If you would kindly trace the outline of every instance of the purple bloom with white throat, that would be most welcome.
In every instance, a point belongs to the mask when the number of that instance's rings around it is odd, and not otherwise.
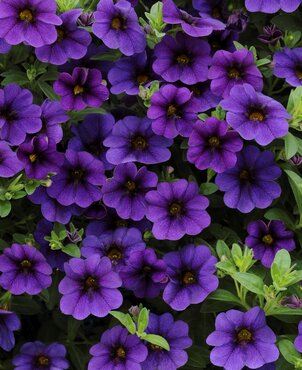
[[[292,86],[297,87],[302,85],[302,48],[293,48],[295,49],[284,48],[283,50],[275,53],[273,58],[274,68],[273,73],[276,77],[281,78],[285,78],[286,82]]]
[[[153,226],[152,231],[156,239],[163,240],[178,240],[185,235],[197,235],[210,224],[210,215],[204,210],[208,207],[209,203],[207,198],[199,194],[197,183],[182,179],[172,182],[162,182],[158,184],[157,189],[151,191],[146,194],[147,207],[146,218],[153,222]]]
[[[259,307],[254,307],[246,312],[242,312],[237,310],[231,310],[219,314],[216,318],[215,327],[215,331],[208,336],[206,341],[208,345],[214,346],[211,352],[210,357],[211,363],[217,366],[222,367],[226,370],[241,370],[246,366],[252,369],[257,369],[266,364],[276,361],[279,356],[279,351],[276,345],[276,336],[272,330],[267,325],[264,311]]]
[[[270,268],[276,254],[279,250],[284,249],[291,251],[295,249],[294,233],[290,230],[287,230],[283,222],[279,220],[272,220],[267,224],[261,220],[257,220],[249,223],[247,227],[248,235],[245,240],[246,245],[253,250],[254,258],[261,261],[261,262],[266,268]]]
[[[280,103],[270,97],[258,92],[249,84],[244,84],[241,86],[235,86],[232,88],[228,97],[220,103],[223,109],[227,110],[226,120],[232,128],[234,128],[244,140],[254,140],[261,145],[269,145],[274,139],[282,137],[287,134],[289,125],[287,120],[291,117]]]
[[[17,173],[23,169],[23,164],[18,158],[16,154],[5,141],[0,141],[0,177],[6,178],[14,176]]]
[[[163,300],[174,310],[179,311],[183,311],[191,304],[197,304],[203,302],[209,294],[217,289],[218,285],[218,279],[214,274],[216,270],[215,265],[217,260],[211,253],[208,247],[201,245],[196,247],[191,244],[184,247],[179,251],[167,253],[164,257],[164,260],[167,264],[167,274],[169,278],[169,281],[163,292]]]
[[[51,285],[52,279],[51,280],[52,269],[46,261],[45,257],[35,248],[33,246],[27,245],[12,244],[10,248],[5,248],[0,258],[0,272],[2,272],[0,279],[0,285],[3,289],[8,290],[15,295],[19,295],[25,293],[32,295],[39,294],[42,290],[47,288]]]
[[[78,320],[83,320],[91,314],[98,317],[105,317],[112,310],[121,306],[123,300],[123,296],[118,289],[122,283],[117,273],[112,270],[112,266],[109,258],[92,255],[85,260],[78,258],[72,258],[69,262],[64,264],[65,276],[61,281],[59,285],[59,291],[63,296],[60,301],[60,308],[62,312],[67,315],[71,315]]]
[[[15,339],[14,334],[13,332],[20,329],[21,325],[21,323],[16,313],[6,310],[0,308],[0,348],[1,348],[6,351],[10,351],[14,348],[15,344]]]

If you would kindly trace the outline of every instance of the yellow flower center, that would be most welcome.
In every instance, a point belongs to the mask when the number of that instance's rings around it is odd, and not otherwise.
[[[74,95],[78,95],[84,92],[84,88],[82,86],[78,85],[76,85],[73,90],[74,94]]]
[[[31,163],[32,163],[36,162],[38,156],[36,156],[38,155],[33,153],[29,155],[29,159]]]
[[[170,117],[175,115],[177,111],[177,107],[176,106],[171,104],[170,106],[169,104],[167,111],[167,115]]]
[[[194,273],[190,271],[187,271],[183,273],[182,277],[182,281],[185,285],[189,285],[194,283],[196,282],[196,278]]]
[[[233,67],[229,69],[228,73],[228,77],[231,79],[237,79],[241,77],[241,73],[240,72],[236,67]]]
[[[37,364],[40,366],[47,366],[51,363],[50,362],[49,358],[43,355],[42,355],[38,357],[37,360]]]
[[[240,180],[244,180],[246,181],[250,180],[250,175],[249,171],[245,170],[242,170],[239,175]]]
[[[269,245],[273,243],[273,241],[274,241],[272,236],[270,234],[266,234],[268,235],[263,236],[262,240],[264,243]]]
[[[170,205],[169,210],[170,215],[175,216],[176,216],[180,215],[182,211],[182,206],[178,203],[174,202]]]
[[[254,110],[249,113],[249,120],[256,122],[260,122],[264,120],[265,118],[265,117],[264,113],[258,110]]]
[[[59,41],[59,42],[63,40],[65,35],[65,34],[62,28],[61,27],[57,27],[56,29],[57,33],[57,41]]]
[[[147,75],[143,74],[141,74],[137,76],[136,80],[139,85],[142,85],[148,82],[149,79]]]
[[[109,249],[107,253],[107,257],[113,262],[111,263],[117,263],[123,256],[121,250],[117,248],[113,247]]]
[[[94,277],[90,276],[85,279],[84,285],[86,289],[96,288],[97,286],[97,281]]]
[[[209,145],[214,148],[216,148],[220,145],[220,141],[218,137],[212,136],[214,137],[210,137],[208,141]]]
[[[143,150],[147,147],[147,143],[144,137],[143,137],[139,135],[137,136],[136,136],[131,140],[131,144],[134,149],[139,150]]]
[[[237,338],[238,342],[250,342],[252,339],[252,334],[249,330],[244,328],[245,329],[241,329],[237,334]]]
[[[116,357],[120,359],[124,359],[126,356],[126,352],[124,348],[122,347],[118,347],[115,352]]]
[[[24,10],[19,13],[19,17],[21,21],[28,22],[32,22],[33,20],[33,16],[32,12],[28,9],[26,9]]]
[[[27,269],[32,267],[32,265],[31,261],[27,260],[29,259],[25,259],[20,262],[21,267]]]
[[[177,62],[180,64],[188,64],[190,60],[188,56],[184,54],[182,54],[177,57]]]
[[[134,181],[130,180],[128,180],[125,185],[127,190],[130,192],[134,192],[136,189],[136,185]]]
[[[111,22],[111,27],[116,30],[119,30],[124,28],[124,20],[120,17],[114,17]]]

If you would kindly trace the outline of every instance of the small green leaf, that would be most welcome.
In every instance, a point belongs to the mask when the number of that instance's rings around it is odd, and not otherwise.
[[[286,225],[287,226],[291,228],[294,228],[294,222],[288,214],[284,210],[277,208],[271,208],[273,209],[269,209],[264,215],[265,218],[269,220],[279,220],[283,221]]]
[[[139,335],[145,331],[148,326],[149,320],[149,310],[146,308],[144,308],[141,310],[140,311],[138,319],[138,333]]]
[[[295,364],[296,360],[297,359],[301,358],[301,354],[295,349],[294,345],[290,340],[286,339],[283,339],[278,342],[278,346],[280,351],[282,355],[286,360],[288,362],[292,364]]]
[[[235,295],[228,291],[223,289],[218,289],[212,293],[208,296],[208,299],[216,300],[219,301],[235,303],[241,305],[241,302]]]
[[[233,261],[227,260],[225,261],[221,261],[217,263],[216,262],[216,267],[221,270],[227,272],[232,275],[233,274],[237,271],[236,268],[232,262]]]
[[[290,268],[291,266],[291,259],[290,255],[288,251],[284,249],[280,249],[277,253],[274,258],[274,260],[271,267],[271,274],[273,281],[277,282],[284,277]]]
[[[218,186],[216,184],[208,182],[209,183],[203,183],[200,185],[200,189],[199,189],[202,194],[206,195],[210,195],[214,193],[218,190]]]
[[[44,81],[40,80],[38,80],[38,84],[40,88],[45,95],[47,97],[52,100],[58,100],[59,98],[59,96],[55,93],[53,89],[49,84]]]
[[[110,314],[114,317],[125,327],[126,327],[130,334],[135,334],[136,330],[136,326],[131,317],[128,313],[126,314],[123,313],[118,311],[110,311]]]
[[[229,258],[227,259],[231,259],[231,252],[227,244],[222,240],[218,240],[216,244],[216,250],[218,255],[221,260],[223,256]]]
[[[144,336],[144,340],[150,343],[163,348],[168,351],[170,351],[170,347],[169,344],[166,339],[158,335],[152,334],[146,334],[148,335]]]
[[[80,248],[76,245],[71,243],[64,246],[63,246],[61,250],[65,253],[71,256],[71,257],[75,257],[79,258],[81,255]]]
[[[299,144],[294,135],[289,132],[284,138],[285,144],[285,153],[286,159],[289,159],[293,157],[297,152],[299,148]]]
[[[0,200],[0,217],[3,218],[5,217],[10,213],[11,209],[11,203],[7,200]]]
[[[299,225],[302,226],[302,179],[298,174],[293,171],[287,170],[285,170],[285,172],[288,176],[290,185],[292,189],[300,214],[300,220]]]
[[[264,283],[262,279],[256,275],[251,273],[243,272],[238,272],[233,275],[233,278],[237,281],[244,287],[248,290],[259,295],[264,295]]]

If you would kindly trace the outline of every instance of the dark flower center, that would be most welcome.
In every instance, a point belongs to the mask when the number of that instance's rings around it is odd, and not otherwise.
[[[240,343],[246,343],[251,341],[252,339],[252,333],[247,329],[243,328],[237,332],[237,341]]]
[[[128,192],[133,193],[135,192],[136,188],[136,183],[134,181],[130,180],[128,180],[125,185],[125,186],[128,191]]]
[[[190,62],[190,58],[186,55],[184,54],[182,54],[178,56],[177,59],[177,63],[182,64],[188,64]]]
[[[174,202],[169,206],[169,211],[170,215],[175,216],[179,216],[182,212],[182,205],[178,203]]]
[[[37,154],[33,153],[28,156],[28,157],[31,163],[32,163],[36,162],[38,157]]]
[[[89,152],[94,154],[96,155],[100,155],[103,151],[104,148],[100,142],[94,142],[87,145],[87,148]]]
[[[302,68],[300,67],[296,67],[295,69],[295,73],[299,80],[302,80]]]
[[[63,27],[58,27],[56,28],[57,34],[57,41],[60,42],[64,39],[65,33],[63,29],[61,28]]]
[[[33,17],[34,19],[32,12],[28,9],[26,9],[24,10],[19,13],[19,17],[21,21],[28,22],[33,22]]]
[[[118,219],[116,222],[116,226],[119,227],[126,227],[128,226],[128,222],[127,221],[122,219]]]
[[[163,348],[157,345],[153,344],[149,343],[151,344],[148,344],[148,346],[151,350],[156,351],[162,351],[163,349]]]
[[[114,17],[111,22],[111,27],[116,30],[120,30],[125,28],[124,21],[125,20],[121,17]]]
[[[71,173],[72,178],[77,182],[83,179],[85,174],[83,170],[79,168],[80,169],[74,169]]]
[[[251,180],[251,176],[249,171],[247,170],[241,170],[239,174],[239,179],[242,181],[249,181]]]
[[[123,257],[123,255],[119,247],[115,246],[110,247],[107,252],[107,257],[111,260],[112,264],[116,265],[120,259],[121,260]]]
[[[37,356],[36,362],[38,366],[46,366],[50,365],[50,359],[47,357],[43,355],[42,355],[38,357]]]
[[[84,92],[84,88],[82,86],[78,85],[76,85],[73,90],[74,94],[74,95],[78,95],[83,93]]]
[[[32,266],[32,262],[27,259],[22,260],[20,263],[20,267],[21,265],[22,269],[27,270],[31,268]]]
[[[92,276],[88,276],[85,280],[84,283],[84,287],[86,290],[93,289],[94,289],[98,287],[98,284],[96,278]]]
[[[139,74],[136,78],[136,80],[139,85],[144,85],[142,84],[148,83],[146,82],[150,79],[149,78],[146,74]]]
[[[13,111],[10,110],[10,107],[3,107],[1,111],[0,109],[0,117],[4,118],[7,120],[5,121],[11,122],[17,119],[18,117],[17,113]]]
[[[241,73],[239,69],[235,67],[231,67],[228,71],[228,77],[231,79],[239,79],[241,77]]]
[[[149,266],[145,265],[142,270],[144,270],[142,271],[146,274],[149,274],[152,270],[153,269]]]
[[[148,145],[148,144],[144,137],[139,135],[132,138],[131,143],[132,148],[136,149],[137,150],[145,150]]]
[[[220,9],[218,7],[214,7],[212,11],[212,16],[213,18],[218,19],[222,18],[222,15]]]
[[[182,276],[182,280],[183,284],[188,285],[192,284],[196,282],[196,278],[194,273],[190,271],[186,271],[184,272],[183,272]]]
[[[254,109],[256,110],[251,110],[248,115],[249,120],[256,122],[262,122],[265,118],[265,113],[260,109]]]
[[[175,105],[171,104],[170,104],[167,109],[167,116],[170,117],[177,116],[177,107]]]
[[[200,96],[202,92],[200,88],[196,85],[193,85],[188,87],[190,91],[192,91],[195,95]]]
[[[268,235],[263,236],[262,240],[264,243],[269,245],[273,243],[274,242],[273,238],[270,234],[266,234]]]
[[[210,137],[208,141],[208,142],[210,146],[210,147],[215,148],[219,147],[220,143],[220,141],[218,137],[214,136],[212,137]]]
[[[126,352],[124,348],[120,346],[121,347],[116,348],[114,352],[114,357],[118,359],[122,359],[121,360],[126,358]]]

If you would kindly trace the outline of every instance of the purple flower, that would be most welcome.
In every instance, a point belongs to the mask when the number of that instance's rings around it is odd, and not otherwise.
[[[60,168],[64,161],[64,154],[56,151],[56,143],[51,139],[44,135],[40,135],[32,138],[31,140],[20,145],[18,150],[17,155],[20,161],[23,162],[26,175],[28,178],[40,180],[45,178],[49,172],[58,172]]]
[[[81,27],[87,27],[91,26],[94,22],[94,16],[92,11],[87,11],[89,12],[82,12],[80,16],[78,17],[77,22]]]
[[[286,82],[295,87],[302,85],[302,48],[293,48],[295,49],[284,48],[283,50],[275,53],[273,58],[274,68],[273,73],[276,77],[281,78],[285,78]]]
[[[135,228],[129,228],[121,227],[113,231],[100,233],[102,234],[98,236],[92,235],[87,236],[83,241],[83,245],[81,249],[82,254],[85,258],[95,254],[108,257],[111,261],[114,270],[118,272],[127,264],[130,257],[134,252],[144,250],[146,246],[144,241],[143,241],[141,232]]]
[[[56,27],[62,24],[61,19],[56,14],[56,2],[53,0],[2,0],[0,4],[0,38],[4,38],[7,43],[12,45],[16,45],[24,42],[32,46],[37,47],[54,43],[57,37]]]
[[[41,109],[36,105],[32,104],[33,96],[29,90],[20,88],[17,84],[9,84],[0,91],[0,138],[12,145],[18,145],[24,142],[27,133],[31,134],[39,131],[42,126],[41,117]]]
[[[20,349],[20,354],[16,355],[13,359],[13,363],[15,366],[15,370],[36,370],[41,369],[50,370],[54,369],[59,370],[69,369],[69,363],[66,359],[66,349],[64,345],[55,342],[47,345],[39,341],[33,342],[28,342],[22,345]]]
[[[13,312],[5,310],[0,308],[0,348],[1,348],[6,351],[11,351],[12,347],[13,349],[15,345],[15,339],[13,331],[19,330],[21,326],[20,320],[19,319],[17,315]]]
[[[291,295],[291,296],[284,297],[281,302],[281,305],[292,309],[301,309],[302,307],[302,299],[295,295]]]
[[[227,23],[227,27],[226,28],[235,32],[241,33],[242,32],[246,29],[247,26],[249,21],[249,17],[246,12],[245,12],[241,9],[237,10],[234,10],[232,14],[228,17]]]
[[[62,107],[67,110],[81,110],[88,106],[97,108],[108,98],[109,94],[108,90],[102,83],[102,76],[100,71],[96,69],[81,68],[77,67],[73,69],[72,76],[68,73],[64,72],[59,75],[59,79],[53,85],[54,90],[61,98]]]
[[[206,341],[208,345],[215,346],[210,355],[211,363],[217,366],[222,367],[226,370],[240,370],[245,366],[254,369],[258,368],[268,363],[276,361],[279,356],[279,352],[277,346],[275,345],[276,337],[273,331],[267,326],[264,311],[259,307],[254,307],[244,313],[237,310],[231,310],[219,314],[216,319],[215,326],[215,331],[209,335]]]
[[[200,112],[204,112],[219,105],[221,99],[217,96],[212,93],[210,89],[210,81],[206,81],[208,82],[201,82],[193,85],[189,85],[185,86],[192,92],[192,97],[193,97],[198,101],[199,107],[198,111]]]
[[[205,210],[209,204],[208,198],[198,194],[198,185],[194,182],[189,182],[183,179],[172,182],[163,182],[159,183],[156,190],[151,191],[146,194],[147,208],[146,217],[153,222],[153,226],[152,231],[155,238],[161,240],[165,239],[172,240],[178,240],[186,234],[191,235],[197,235],[210,224],[210,216]]]
[[[112,129],[116,126],[114,118],[111,114],[88,114],[80,125],[73,126],[71,130],[75,135],[75,137],[70,139],[68,143],[68,148],[77,151],[85,151],[93,155],[97,159],[101,160],[103,162],[105,170],[113,169],[113,165],[107,161],[106,156],[107,151],[104,145],[104,141],[111,133]]]
[[[188,356],[184,349],[188,348],[192,345],[192,341],[188,335],[189,328],[186,322],[180,320],[174,321],[173,316],[169,313],[165,313],[161,315],[150,313],[148,327],[146,331],[149,334],[159,335],[165,338],[169,344],[171,351],[167,351],[161,347],[153,344],[148,344],[148,356],[143,365],[143,370],[175,370],[185,365],[188,360]]]
[[[226,20],[227,18],[227,1],[225,0],[193,0],[193,7],[201,13],[208,17],[210,17],[216,19]]]
[[[210,44],[211,48],[211,55],[212,55],[217,51],[222,50],[226,50],[232,52],[236,51],[236,49],[234,45],[234,41],[238,41],[240,35],[236,32],[228,30],[226,30],[222,32],[218,31],[213,32],[208,38],[208,43]]]
[[[111,309],[115,309],[121,306],[123,299],[122,295],[117,288],[121,286],[122,282],[117,273],[112,270],[112,265],[109,258],[104,257],[102,258],[96,254],[89,257],[85,260],[78,258],[71,258],[69,262],[64,264],[66,276],[62,279],[59,285],[59,291],[63,296],[60,301],[60,308],[62,312],[67,315],[71,315],[78,320],[83,320],[91,314],[98,317],[103,317],[107,315]]]
[[[238,134],[234,131],[228,131],[228,126],[225,121],[221,121],[214,117],[210,117],[205,120],[205,122],[197,121],[190,136],[188,143],[189,147],[187,154],[188,161],[195,164],[198,169],[202,170],[210,168],[219,173],[223,172],[228,169],[234,167],[237,160],[236,153],[242,149],[243,144]]]
[[[295,155],[289,159],[289,163],[294,166],[298,167],[301,166],[302,162],[302,156],[301,156],[298,154]]]
[[[143,118],[132,116],[128,116],[123,119],[118,121],[114,126],[111,134],[105,139],[103,144],[109,148],[106,155],[107,160],[111,163],[116,165],[121,163],[134,162],[135,161],[146,164],[150,164],[163,163],[170,159],[171,155],[170,151],[167,147],[172,145],[172,140],[166,138],[155,134],[151,127],[152,121],[147,118]]]
[[[170,34],[165,36],[160,43],[155,46],[154,53],[156,58],[153,64],[153,68],[154,72],[162,77],[165,81],[172,82],[180,81],[188,85],[190,85],[207,80],[208,66],[211,61],[209,44],[205,41],[195,38],[193,38],[179,31],[174,39]]]
[[[146,359],[148,351],[146,347],[136,335],[129,334],[127,330],[120,325],[119,325],[107,330],[102,334],[100,342],[91,347],[90,354],[93,356],[88,365],[88,370],[98,370],[102,369],[106,370],[113,369],[121,369],[142,370],[141,363]]]
[[[179,134],[186,137],[190,135],[193,129],[193,125],[197,119],[197,115],[199,110],[199,103],[196,99],[192,99],[192,94],[189,89],[183,87],[179,88],[169,83],[168,85],[162,86],[159,91],[153,94],[151,100],[151,105],[146,115],[152,120],[152,129],[157,135],[161,135],[167,138],[174,138]]]
[[[300,321],[298,328],[298,335],[295,339],[294,344],[295,347],[298,352],[302,352],[302,321]]]
[[[0,177],[1,177],[5,178],[14,176],[17,173],[23,169],[23,165],[21,161],[17,158],[16,154],[9,146],[6,142],[2,141],[0,141]]]
[[[118,49],[125,55],[130,56],[136,53],[140,53],[144,51],[146,46],[146,37],[144,31],[139,25],[138,18],[130,2],[123,0],[119,0],[115,3],[111,0],[101,0],[98,4],[96,13],[94,13],[95,21],[92,27],[92,31],[97,37],[103,41],[105,45],[112,49]]]
[[[190,243],[178,251],[168,253],[163,257],[168,266],[167,273],[170,280],[164,290],[163,294],[163,298],[166,303],[170,305],[173,310],[180,311],[184,310],[191,304],[195,304],[203,302],[209,294],[217,289],[218,285],[218,279],[214,274],[216,270],[215,267],[217,260],[211,253],[208,247],[201,245],[196,247]]]
[[[101,191],[99,187],[100,185],[104,184],[106,178],[104,174],[104,167],[101,161],[97,160],[90,154],[86,152],[78,152],[68,149],[65,155],[65,162],[61,168],[59,173],[52,178],[52,185],[47,190],[48,195],[57,200],[62,206],[68,206],[75,204],[81,207],[85,208],[91,205],[92,203],[101,199]]]
[[[280,103],[273,99],[260,93],[256,92],[252,85],[244,84],[241,86],[234,86],[231,91],[229,97],[222,101],[221,104],[222,108],[228,111],[226,118],[226,121],[246,140],[254,140],[261,145],[266,145],[270,143],[276,138],[284,136],[288,131],[288,123],[287,119],[291,117]]]
[[[242,85],[245,83],[252,85],[256,91],[261,91],[263,87],[263,80],[261,72],[258,69],[255,64],[253,53],[246,49],[240,49],[232,53],[224,50],[219,50],[214,54],[212,64],[209,70],[208,78],[211,80],[211,91],[216,95],[224,98],[228,97],[233,86]]]
[[[52,271],[44,256],[35,248],[33,246],[27,245],[12,244],[12,246],[4,249],[3,253],[0,257],[0,270],[2,273],[0,277],[0,285],[3,289],[8,290],[15,295],[26,293],[33,295],[39,294],[44,289],[50,286],[52,281],[51,277]]]
[[[115,209],[119,216],[124,219],[131,219],[135,221],[143,220],[146,210],[145,194],[157,185],[158,179],[156,174],[146,169],[148,168],[144,166],[137,170],[135,163],[124,163],[116,166],[113,173],[113,177],[104,184],[102,190],[104,204]]]
[[[152,248],[148,248],[142,251],[133,252],[128,259],[126,267],[125,265],[120,272],[120,276],[122,279],[124,287],[133,291],[134,295],[138,298],[154,298],[158,296],[161,290],[165,285],[164,283],[167,277],[166,270],[166,263],[162,260],[158,259],[153,249]]]
[[[270,268],[276,254],[279,250],[284,249],[291,251],[295,249],[294,233],[286,228],[283,222],[278,220],[272,220],[267,224],[260,220],[249,223],[247,227],[248,235],[245,240],[246,245],[253,250],[255,259],[260,260],[264,267]]]
[[[187,34],[193,37],[198,37],[207,36],[211,34],[215,30],[225,30],[225,24],[216,19],[208,17],[194,17],[187,13],[186,11],[178,9],[173,0],[163,0],[163,19],[165,23],[174,25],[175,24],[180,24],[183,31]]]
[[[271,1],[263,0],[245,0],[245,5],[248,11],[252,12],[275,13],[281,8],[284,12],[288,12],[289,13],[293,12],[298,8],[301,3],[301,0],[269,0]]]
[[[87,52],[88,47],[91,42],[91,37],[88,31],[78,28],[77,24],[77,20],[81,13],[81,9],[74,9],[61,14],[60,15],[62,22],[61,26],[56,27],[57,35],[56,41],[50,45],[45,45],[36,49],[35,52],[37,57],[40,61],[50,63],[56,65],[61,65],[67,62],[69,58],[74,59],[81,59]]]
[[[283,35],[282,31],[273,24],[271,25],[270,25],[263,27],[263,33],[258,36],[258,40],[265,44],[275,46],[280,39],[281,39]]]
[[[7,44],[5,40],[0,38],[0,54],[5,54],[9,53],[9,52],[11,49],[11,45],[8,44],[8,42]]]
[[[281,176],[281,169],[275,164],[272,152],[268,151],[261,152],[256,146],[247,146],[242,151],[237,154],[237,162],[234,168],[228,170],[223,173],[216,176],[216,183],[221,191],[225,191],[224,200],[225,204],[230,208],[235,208],[244,213],[249,213],[255,208],[265,209],[271,204],[273,200],[279,197],[281,193],[281,187],[274,180]]]

